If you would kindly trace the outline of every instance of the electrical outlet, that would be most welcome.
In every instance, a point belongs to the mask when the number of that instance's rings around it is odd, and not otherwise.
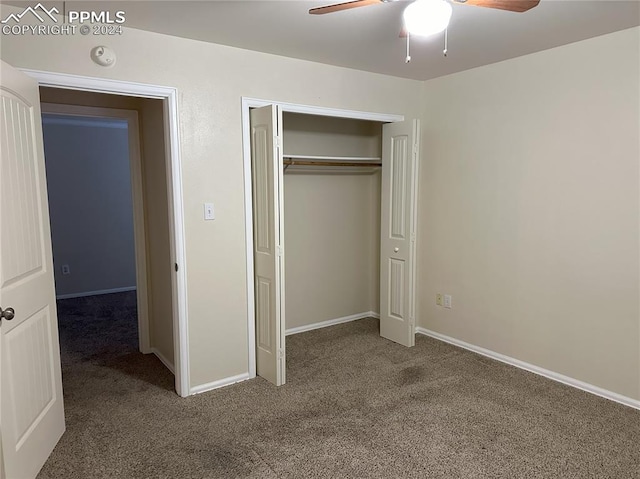
[[[70,266],[67,264],[63,264],[61,268],[63,276],[64,275],[69,275],[70,273]]]
[[[437,293],[436,296],[436,305],[441,306],[443,306],[443,296],[441,293]]]
[[[452,308],[452,296],[450,295],[444,295],[444,307],[450,309]]]

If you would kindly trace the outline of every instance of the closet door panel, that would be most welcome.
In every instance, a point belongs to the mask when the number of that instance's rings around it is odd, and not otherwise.
[[[407,211],[406,205],[407,201],[406,187],[407,179],[407,167],[410,160],[409,153],[409,136],[402,134],[400,135],[391,136],[390,140],[391,144],[390,148],[389,169],[390,178],[389,183],[390,190],[389,229],[389,234],[391,238],[402,240],[406,239]]]
[[[251,110],[251,143],[254,258],[254,273],[256,328],[257,335],[256,348],[256,364],[257,374],[276,385],[283,385],[285,380],[284,331],[284,274],[282,208],[281,194],[282,184],[282,158],[277,139],[279,135],[280,113],[275,105]]]
[[[409,347],[415,345],[415,248],[417,195],[418,121],[402,122],[383,125],[383,133],[381,229],[380,314],[380,326],[381,336]]]
[[[390,258],[389,261],[389,283],[388,287],[389,291],[388,312],[389,317],[402,321],[405,319],[405,278],[406,274],[405,261],[397,258]]]

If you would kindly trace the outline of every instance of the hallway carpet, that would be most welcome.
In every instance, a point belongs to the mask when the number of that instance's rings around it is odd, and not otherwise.
[[[40,474],[39,479],[162,478],[589,478],[639,479],[640,465],[640,412],[429,338],[418,335],[415,348],[408,349],[378,337],[378,320],[367,319],[287,337],[287,384],[279,389],[259,378],[181,400],[173,391],[173,377],[155,357],[137,353],[135,300],[130,293],[109,297],[110,310],[102,299],[59,304],[67,430]]]

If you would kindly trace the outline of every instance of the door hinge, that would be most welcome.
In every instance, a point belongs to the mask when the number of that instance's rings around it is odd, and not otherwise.
[[[415,242],[416,240],[416,233],[411,233],[410,236],[410,240],[411,242]]]
[[[410,316],[409,319],[409,323],[413,328],[415,325],[415,318],[414,316]]]
[[[280,136],[274,136],[274,141],[278,149],[282,147],[282,140]]]
[[[283,246],[277,246],[277,255],[280,257],[284,256],[284,251]]]
[[[419,144],[415,143],[413,145],[413,153],[414,157],[417,156],[418,150],[418,145]]]
[[[285,352],[284,354],[284,349],[280,348],[279,350],[278,348],[278,359],[282,360],[284,358]]]

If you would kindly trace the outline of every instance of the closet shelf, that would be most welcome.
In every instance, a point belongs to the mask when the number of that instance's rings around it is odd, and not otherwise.
[[[283,164],[285,168],[298,166],[328,168],[344,167],[357,168],[365,167],[368,168],[377,168],[381,166],[381,163],[377,162],[349,162],[327,161],[316,161],[294,160],[284,160]]]
[[[284,161],[289,160],[311,161],[319,163],[334,163],[338,162],[342,163],[346,163],[346,162],[355,164],[362,163],[374,163],[381,164],[381,157],[364,157],[342,156],[322,156],[300,155],[291,155],[283,154]]]

